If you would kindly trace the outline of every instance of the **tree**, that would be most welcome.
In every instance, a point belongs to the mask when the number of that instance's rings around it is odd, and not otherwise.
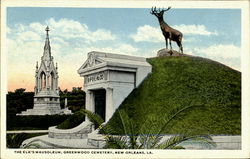
[[[7,114],[13,114],[20,113],[20,112],[29,108],[32,108],[33,104],[33,99],[34,93],[32,92],[25,92],[25,90],[24,88],[21,88],[17,89],[13,92],[8,92],[7,97],[6,95],[7,103]]]
[[[82,87],[73,87],[72,90],[73,91],[70,93],[75,94],[83,93]]]
[[[21,88],[17,89],[16,89],[14,93],[19,94],[17,95],[22,95],[25,91],[27,89]]]
[[[61,91],[59,91],[60,95],[60,104],[61,108],[64,108],[65,104],[65,100],[67,97],[67,100],[68,108],[74,112],[75,112],[81,109],[82,108],[84,108],[85,102],[85,93],[82,89],[82,87],[72,87],[72,91],[68,91],[66,88],[64,91],[59,90]]]

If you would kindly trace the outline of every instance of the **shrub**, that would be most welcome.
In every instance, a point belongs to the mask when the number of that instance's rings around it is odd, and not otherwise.
[[[85,121],[85,116],[83,110],[83,109],[80,110],[76,112],[71,116],[64,121],[56,127],[59,129],[68,129],[73,128],[79,125],[84,121]]]
[[[7,136],[6,144],[8,145],[5,145],[9,148],[19,148],[24,140],[29,139],[27,138],[31,138],[37,136],[44,135],[47,133],[35,133],[29,134],[25,133],[22,133],[18,134],[7,134],[6,138]]]

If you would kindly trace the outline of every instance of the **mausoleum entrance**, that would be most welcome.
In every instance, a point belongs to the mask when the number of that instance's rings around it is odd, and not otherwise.
[[[100,90],[96,90],[92,91],[95,93],[93,93],[94,95],[94,99],[95,113],[98,114],[105,122],[106,106],[106,90],[104,89],[98,89]]]

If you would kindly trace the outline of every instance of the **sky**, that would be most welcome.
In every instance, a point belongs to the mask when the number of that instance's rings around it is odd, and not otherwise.
[[[46,34],[45,29],[48,25],[50,29],[50,37],[51,51],[54,61],[58,63],[59,81],[59,86],[62,90],[66,89],[70,90],[74,87],[83,87],[83,77],[80,77],[77,71],[87,58],[87,53],[91,51],[98,51],[129,55],[147,57],[155,57],[158,50],[165,48],[165,41],[160,29],[158,21],[155,16],[150,14],[150,8],[85,8],[21,7],[7,7],[7,53],[8,91],[13,91],[19,88],[26,88],[26,91],[33,91],[35,84],[35,72],[36,60],[40,64]],[[164,13],[164,20],[172,27],[182,32],[184,36],[183,43],[184,53],[186,54],[208,58],[222,63],[241,72],[241,9],[183,9],[173,8]],[[174,50],[179,50],[176,44],[173,41],[172,45]]]

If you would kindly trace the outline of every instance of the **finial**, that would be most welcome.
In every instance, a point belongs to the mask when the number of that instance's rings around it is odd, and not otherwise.
[[[36,69],[38,69],[38,60],[36,63]]]
[[[47,37],[45,38],[48,38],[49,37],[48,32],[50,31],[48,25],[45,30],[46,32]]]
[[[56,62],[56,69],[58,69],[58,66]]]

